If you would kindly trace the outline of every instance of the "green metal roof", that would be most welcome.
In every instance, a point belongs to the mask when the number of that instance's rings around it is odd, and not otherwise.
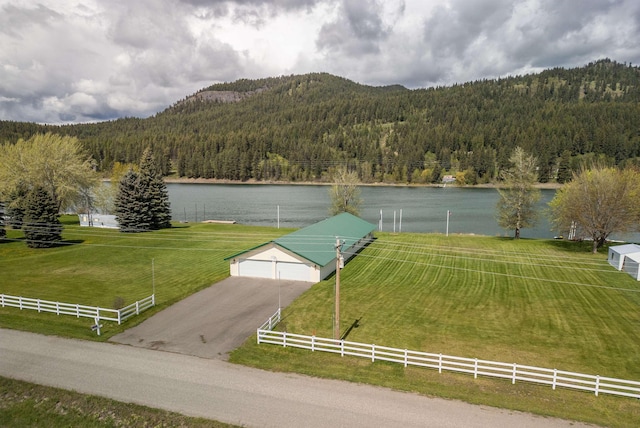
[[[226,260],[268,244],[273,243],[302,257],[319,266],[324,266],[334,260],[336,255],[335,243],[337,238],[344,242],[343,249],[348,249],[356,242],[375,230],[376,226],[348,213],[341,213],[277,239],[229,257]]]

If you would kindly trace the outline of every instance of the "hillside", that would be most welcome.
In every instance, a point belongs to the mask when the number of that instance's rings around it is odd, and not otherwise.
[[[443,174],[461,172],[469,184],[491,182],[506,164],[511,151],[518,145],[539,157],[540,182],[555,181],[559,170],[576,169],[583,162],[601,158],[613,164],[637,163],[640,156],[640,71],[638,67],[607,60],[601,60],[576,69],[554,68],[538,74],[472,82],[448,87],[410,90],[401,86],[371,87],[323,73],[230,82],[207,87],[148,119],[127,118],[104,123],[64,126],[42,126],[28,123],[0,122],[0,142],[13,142],[37,132],[50,131],[78,136],[104,172],[115,162],[136,162],[145,146],[151,145],[162,159],[166,174],[172,167],[180,176],[240,180],[316,181],[325,179],[332,167],[345,164],[358,171],[362,182],[438,182]]]

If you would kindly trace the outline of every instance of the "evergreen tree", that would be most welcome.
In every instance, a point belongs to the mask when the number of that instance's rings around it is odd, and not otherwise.
[[[140,171],[139,175],[141,184],[143,189],[142,191],[146,193],[146,199],[148,202],[148,210],[151,215],[150,228],[154,230],[164,228],[171,228],[171,223],[170,204],[168,198],[168,192],[162,176],[162,171],[157,164],[150,148],[146,148],[140,161]]]
[[[24,210],[25,199],[28,192],[24,186],[20,186],[9,193],[5,207],[5,213],[8,218],[7,225],[14,229],[21,229],[23,224]]]
[[[537,215],[534,207],[541,197],[540,191],[533,187],[537,180],[536,166],[538,161],[534,156],[528,155],[521,147],[516,147],[510,159],[513,166],[509,169],[502,172],[503,188],[498,189],[500,196],[497,206],[498,223],[502,228],[514,230],[514,239],[520,239],[520,229],[536,225]]]
[[[48,248],[53,246],[57,242],[61,240],[62,226],[59,220],[58,205],[53,197],[45,188],[38,186],[31,190],[27,195],[24,201],[24,220],[23,228],[27,244],[30,248]]]
[[[115,200],[115,211],[121,232],[142,232],[151,230],[152,214],[149,210],[149,203],[148,196],[139,174],[130,169],[122,178],[119,184],[118,191]]]
[[[559,162],[557,178],[558,183],[565,183],[571,180],[573,175],[571,167],[571,153],[568,149],[562,152],[561,157]]]
[[[0,239],[4,238],[6,236],[5,223],[5,214],[4,203],[0,201]]]

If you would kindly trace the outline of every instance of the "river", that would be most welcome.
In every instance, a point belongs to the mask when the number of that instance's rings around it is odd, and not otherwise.
[[[220,220],[233,220],[241,224],[301,228],[328,217],[330,204],[329,186],[313,185],[223,184],[167,183],[173,220],[193,222],[207,219]],[[378,226],[382,210],[382,231],[441,233],[447,233],[447,212],[450,211],[448,233],[478,234],[496,236],[512,236],[514,231],[507,231],[499,227],[496,220],[496,206],[498,199],[498,191],[486,188],[430,187],[361,186],[360,217]],[[544,189],[538,206],[539,220],[536,227],[522,230],[520,235],[525,238],[552,238],[554,234],[544,213],[548,203],[555,194],[555,190]]]

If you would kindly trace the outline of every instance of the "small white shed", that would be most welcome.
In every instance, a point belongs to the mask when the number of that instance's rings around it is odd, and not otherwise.
[[[640,254],[640,246],[635,244],[626,244],[622,245],[613,246],[609,247],[608,256],[608,263],[618,270],[622,270],[625,262],[625,258],[630,255],[635,254]]]
[[[640,280],[640,253],[633,253],[625,256],[623,266],[623,271],[627,273],[637,280]]]

